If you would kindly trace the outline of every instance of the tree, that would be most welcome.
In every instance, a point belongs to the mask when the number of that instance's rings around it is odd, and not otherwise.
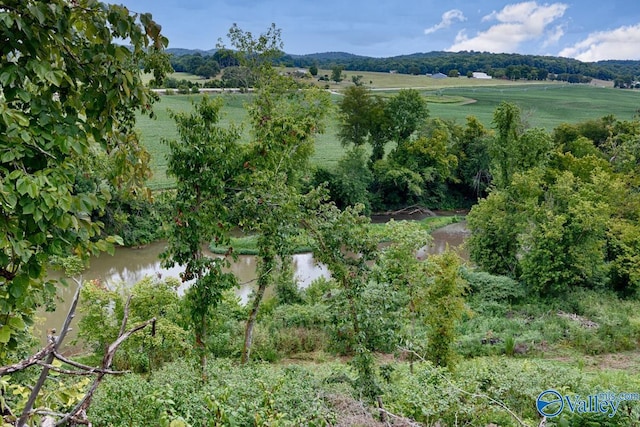
[[[220,72],[220,68],[216,61],[208,61],[207,62],[199,66],[194,70],[194,74],[195,74],[204,78],[207,79],[214,77]]]
[[[262,299],[267,288],[282,270],[293,249],[293,237],[297,234],[301,211],[300,206],[302,198],[300,180],[307,169],[309,157],[313,153],[315,135],[323,130],[323,120],[330,107],[329,94],[313,85],[301,89],[293,78],[279,74],[272,66],[273,59],[281,54],[280,30],[273,25],[267,31],[256,38],[249,32],[245,32],[234,25],[227,36],[235,49],[239,61],[257,76],[256,94],[248,108],[252,131],[252,139],[246,146],[242,164],[243,172],[236,177],[238,190],[235,199],[237,225],[245,231],[258,234],[258,254],[259,260],[257,288],[248,316],[241,361],[245,364],[250,360],[253,330]]]
[[[66,256],[73,253],[86,259],[90,254],[112,249],[119,240],[113,237],[99,239],[102,223],[91,221],[90,213],[103,209],[110,197],[109,188],[102,185],[81,189],[75,186],[78,163],[93,152],[121,153],[123,173],[135,172],[127,156],[138,144],[133,128],[137,112],[149,112],[155,97],[143,84],[141,71],[154,72],[154,79],[161,83],[169,63],[161,51],[168,43],[149,14],[131,14],[125,7],[90,1],[69,2],[64,0],[34,1],[27,2],[5,1],[0,10],[0,169],[0,268],[0,294],[2,319],[0,326],[0,364],[9,360],[9,351],[16,348],[31,322],[35,309],[51,299],[56,290],[55,283],[44,280],[45,269],[51,256]],[[129,47],[116,44],[121,39],[129,40]]]
[[[176,192],[173,202],[175,213],[171,223],[167,250],[162,254],[164,265],[170,267],[177,263],[185,267],[182,277],[183,281],[194,281],[187,291],[188,309],[195,334],[196,347],[200,353],[203,373],[206,361],[206,345],[209,320],[224,291],[236,285],[235,275],[224,271],[229,261],[224,258],[211,258],[203,255],[202,243],[214,241],[219,245],[227,244],[229,240],[230,219],[227,204],[234,194],[227,187],[241,170],[241,147],[239,141],[239,131],[235,127],[223,128],[219,125],[221,102],[220,97],[214,100],[204,97],[200,103],[195,105],[193,113],[171,113],[177,125],[180,141],[167,141],[170,149],[168,172],[176,178]]]
[[[473,235],[468,242],[472,259],[483,268],[494,274],[505,274],[523,282],[531,289],[542,295],[560,295],[572,288],[610,286],[622,294],[631,295],[637,291],[638,258],[631,255],[636,247],[639,198],[635,189],[633,170],[618,171],[615,156],[607,160],[595,152],[592,142],[562,125],[555,133],[563,145],[543,155],[535,150],[534,144],[526,138],[544,143],[549,138],[535,134],[542,131],[527,130],[520,138],[531,150],[527,154],[515,152],[514,171],[508,186],[494,190],[474,207],[468,217],[468,223]]]
[[[338,105],[339,109],[341,122],[339,127],[338,136],[343,145],[352,144],[356,146],[361,146],[365,144],[369,135],[370,117],[370,112],[372,108],[372,98],[370,89],[364,86],[350,86],[345,89],[344,94]]]
[[[399,333],[403,339],[405,348],[410,351],[409,356],[411,373],[413,370],[414,352],[419,352],[422,346],[417,338],[416,329],[417,323],[421,320],[424,313],[423,305],[428,305],[424,298],[424,293],[430,279],[429,275],[425,274],[424,261],[417,256],[418,252],[429,244],[432,239],[431,235],[416,222],[391,220],[385,226],[385,237],[390,241],[380,250],[379,259],[374,268],[374,274],[377,281],[390,288],[395,292],[405,296],[403,307],[405,317],[409,319],[409,324],[405,331]]]
[[[509,185],[513,170],[512,164],[513,160],[512,153],[517,148],[518,138],[522,132],[521,111],[516,105],[502,101],[494,112],[493,124],[495,125],[497,134],[490,147],[490,152],[496,172],[493,174],[497,185],[502,188]]]
[[[343,73],[344,67],[340,66],[333,66],[332,71],[330,79],[336,83],[340,83],[345,77]]]
[[[336,194],[332,194],[332,198],[340,208],[362,204],[366,213],[370,212],[369,187],[373,179],[372,171],[367,167],[366,156],[363,147],[355,147],[349,150],[338,163],[330,186]]]
[[[365,397],[374,400],[381,392],[374,372],[374,361],[367,329],[363,327],[362,320],[366,315],[363,300],[363,293],[371,275],[370,262],[375,260],[377,256],[376,242],[368,226],[369,218],[360,214],[362,206],[349,207],[341,211],[335,205],[324,203],[318,197],[310,197],[306,207],[310,213],[302,224],[312,238],[312,245],[314,256],[318,261],[326,265],[341,291],[339,296],[348,324],[342,336],[347,348],[351,349],[355,355],[351,362],[358,374],[356,386]]]
[[[309,73],[314,77],[316,77],[318,73],[318,67],[314,64],[309,67]]]
[[[401,89],[399,93],[390,99],[386,105],[386,109],[391,125],[391,138],[399,144],[404,143],[425,122],[429,115],[427,103],[417,90],[413,89]]]
[[[491,181],[490,167],[491,163],[488,150],[489,130],[484,127],[475,117],[471,116],[467,118],[466,125],[458,142],[454,148],[458,161],[458,179],[470,190],[472,195],[476,197],[484,196]]]
[[[424,301],[426,314],[424,320],[428,329],[427,334],[428,342],[427,351],[428,357],[435,365],[453,368],[456,358],[454,346],[457,335],[457,324],[466,312],[464,296],[466,292],[466,282],[461,275],[461,265],[460,258],[451,250],[447,250],[442,254],[430,257],[425,265],[425,272],[430,282],[424,292]]]
[[[525,125],[522,119],[520,107],[503,101],[496,109],[494,113],[493,123],[496,129],[496,137],[490,140],[489,150],[492,160],[492,174],[495,183],[500,189],[508,186],[514,173],[520,171],[524,171],[534,166],[542,164],[546,160],[553,145],[553,140],[549,134],[542,129],[525,129]]]

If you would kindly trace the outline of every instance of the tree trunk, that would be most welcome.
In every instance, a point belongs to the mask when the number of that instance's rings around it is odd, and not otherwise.
[[[253,336],[253,331],[257,315],[261,301],[265,292],[267,284],[265,280],[265,283],[260,283],[254,299],[252,308],[249,317],[247,321],[245,332],[245,337],[241,360],[241,364],[245,364],[249,361],[250,355]]]
[[[253,331],[259,308],[267,287],[271,280],[272,274],[272,269],[274,261],[274,257],[271,255],[266,255],[262,257],[262,263],[257,281],[258,287],[253,303],[252,308],[247,321],[245,332],[245,337],[241,360],[241,364],[245,364],[249,361],[250,357],[253,335]]]

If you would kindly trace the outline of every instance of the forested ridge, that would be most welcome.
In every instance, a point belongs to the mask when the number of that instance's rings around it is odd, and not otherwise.
[[[332,69],[339,66],[348,71],[396,72],[404,74],[429,74],[442,73],[448,75],[453,71],[463,76],[473,72],[484,72],[496,78],[504,78],[516,80],[543,80],[551,78],[572,82],[582,82],[589,79],[614,80],[629,84],[640,77],[640,61],[623,61],[609,60],[589,63],[570,58],[548,56],[513,54],[500,54],[481,52],[431,52],[383,58],[365,57],[342,52],[327,52],[303,55],[294,55],[284,54],[275,60],[278,64],[291,67]],[[176,71],[186,71],[197,75],[196,68],[192,63],[194,56],[199,57],[206,63],[215,60],[220,64],[218,50],[196,51],[185,49],[167,49],[172,55],[172,64]],[[196,63],[202,62],[196,59]]]

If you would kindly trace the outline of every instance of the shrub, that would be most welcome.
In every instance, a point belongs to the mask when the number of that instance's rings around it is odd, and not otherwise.
[[[470,294],[478,296],[483,301],[490,302],[490,301],[502,303],[515,303],[522,300],[526,295],[526,289],[522,284],[511,278],[506,276],[494,275],[486,272],[467,269],[463,269],[463,276],[467,281],[469,285]]]
[[[167,425],[174,420],[183,420],[193,427],[216,425],[251,426],[286,425],[329,425],[334,416],[322,399],[321,382],[311,371],[301,367],[277,367],[260,364],[240,367],[224,360],[213,360],[207,366],[208,382],[203,383],[193,361],[177,361],[167,365],[147,379],[137,375],[129,375],[122,378],[109,378],[96,394],[88,415],[95,426]]]
[[[79,310],[83,315],[79,323],[79,339],[89,346],[96,354],[101,354],[106,346],[116,339],[124,313],[125,300],[131,295],[128,323],[128,328],[153,317],[157,319],[155,328],[146,328],[133,335],[121,345],[114,359],[114,366],[118,369],[131,369],[137,372],[145,372],[151,369],[156,369],[164,363],[187,355],[192,347],[185,338],[190,334],[182,327],[184,323],[181,312],[180,299],[176,292],[179,282],[170,278],[164,281],[155,281],[148,276],[123,293],[110,290],[96,280],[86,284],[82,291]]]

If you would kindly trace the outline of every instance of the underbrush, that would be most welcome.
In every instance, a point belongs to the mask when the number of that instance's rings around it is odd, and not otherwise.
[[[96,394],[89,415],[95,426],[166,425],[216,426],[311,426],[342,425],[345,408],[337,403],[350,399],[359,400],[372,426],[379,413],[374,402],[362,401],[353,387],[352,373],[347,364],[335,361],[318,364],[312,363],[280,365],[257,363],[242,367],[223,358],[208,363],[204,382],[195,361],[175,361],[149,376],[135,375],[109,379]],[[445,425],[485,426],[491,424],[503,426],[538,425],[541,420],[535,408],[536,397],[543,391],[552,388],[566,395],[587,395],[603,391],[614,392],[636,390],[640,387],[640,376],[603,371],[593,374],[563,363],[538,359],[517,359],[502,357],[484,357],[462,361],[454,372],[423,362],[414,364],[412,374],[406,362],[396,361],[378,364],[379,371],[385,373],[381,401],[385,410],[392,414],[395,420],[412,420],[426,426]],[[633,401],[622,404],[614,417],[592,414],[573,414],[566,410],[558,417],[547,420],[549,426],[608,425],[631,425],[640,415],[637,405]]]
[[[534,404],[539,393],[550,388],[566,395],[584,396],[602,391],[634,392],[640,389],[640,375],[584,364],[593,355],[638,349],[640,338],[639,301],[621,299],[613,293],[593,290],[575,290],[556,300],[531,296],[521,284],[506,277],[466,270],[463,275],[468,282],[467,311],[458,326],[455,348],[461,359],[448,370],[424,360],[428,347],[428,331],[422,322],[411,322],[406,295],[378,282],[364,287],[361,302],[366,309],[358,320],[378,358],[373,372],[385,410],[402,419],[428,426],[445,425],[538,425],[540,420]],[[340,317],[347,309],[334,282],[321,278],[302,291],[289,289],[286,300],[276,294],[263,302],[254,332],[252,360],[248,366],[238,365],[247,310],[231,292],[224,295],[213,316],[207,347],[210,359],[203,376],[198,366],[198,356],[185,345],[194,339],[184,319],[184,306],[171,283],[155,284],[148,280],[136,285],[130,316],[141,319],[151,316],[151,309],[161,314],[155,337],[141,336],[124,346],[116,362],[118,368],[133,369],[141,373],[110,379],[100,388],[90,412],[95,426],[146,425],[228,425],[232,426],[349,425],[341,412],[362,407],[368,417],[358,425],[379,425],[377,403],[363,399],[351,361],[355,353],[346,343]],[[547,422],[549,426],[634,425],[631,420],[640,420],[640,413],[634,402],[627,402],[611,418],[594,414],[572,414],[569,410]],[[87,287],[96,294],[87,295],[95,315],[81,322],[80,336],[98,337],[109,331],[110,316],[120,314],[119,302],[102,298],[104,289]]]

